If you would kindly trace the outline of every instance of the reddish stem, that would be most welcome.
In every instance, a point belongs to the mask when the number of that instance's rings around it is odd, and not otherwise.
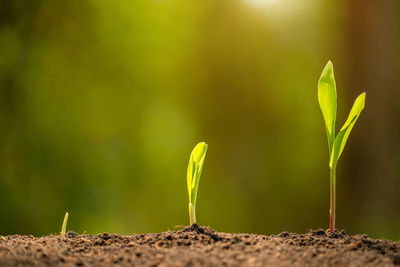
[[[334,167],[330,169],[330,233],[332,233],[336,231],[335,225],[336,215],[336,172],[335,165]]]

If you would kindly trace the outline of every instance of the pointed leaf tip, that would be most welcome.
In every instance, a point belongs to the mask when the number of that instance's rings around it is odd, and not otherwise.
[[[360,97],[362,100],[365,106],[366,92],[364,92],[362,93],[357,97]]]
[[[334,74],[333,63],[330,61],[328,61],[323,70],[321,74],[319,82],[328,82],[328,83],[332,82],[333,79],[334,81]]]

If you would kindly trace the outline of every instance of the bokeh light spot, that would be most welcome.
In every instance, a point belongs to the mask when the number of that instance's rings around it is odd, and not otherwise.
[[[276,3],[280,0],[242,0],[246,3],[254,7],[265,7]]]

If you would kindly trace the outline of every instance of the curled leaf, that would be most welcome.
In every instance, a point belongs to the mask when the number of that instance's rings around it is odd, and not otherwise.
[[[200,178],[204,163],[206,153],[208,145],[204,142],[200,142],[200,143],[196,145],[191,154],[188,166],[187,177],[187,185],[188,189],[189,201],[195,207],[196,203],[198,187]]]

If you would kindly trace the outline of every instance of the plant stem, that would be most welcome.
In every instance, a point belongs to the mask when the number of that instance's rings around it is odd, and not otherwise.
[[[189,202],[189,209],[190,225],[192,225],[196,223],[196,221],[195,208],[193,204]]]
[[[331,233],[336,231],[335,225],[336,217],[336,166],[332,166],[331,168],[330,166],[330,231]]]

